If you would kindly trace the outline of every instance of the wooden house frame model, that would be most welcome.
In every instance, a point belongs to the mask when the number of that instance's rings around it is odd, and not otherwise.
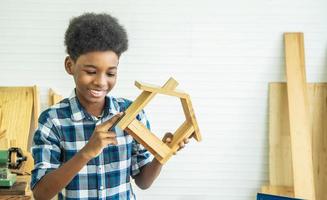
[[[136,81],[135,84],[139,89],[144,90],[128,108],[125,112],[125,114],[122,118],[118,123],[117,126],[129,133],[132,137],[154,155],[157,160],[162,164],[166,163],[166,162],[179,148],[179,143],[187,138],[194,137],[198,141],[202,140],[199,129],[191,103],[190,96],[186,93],[174,89],[178,86],[178,82],[171,77],[162,87],[149,84],[141,83]],[[135,118],[139,113],[153,98],[157,93],[172,96],[180,98],[186,120],[182,124],[175,132],[173,138],[172,142],[168,144],[165,143],[149,130],[140,122]]]

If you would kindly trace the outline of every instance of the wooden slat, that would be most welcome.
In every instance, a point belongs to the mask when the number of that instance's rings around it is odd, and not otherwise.
[[[293,186],[293,175],[292,162],[291,143],[289,123],[288,105],[287,94],[287,89],[286,84],[275,83],[271,83],[269,86],[269,175],[270,185],[285,186]]]
[[[40,107],[40,96],[38,87],[36,86],[37,85],[33,86],[33,125],[32,129],[33,133],[36,128],[37,128],[38,124],[38,116],[39,118],[41,108]]]
[[[18,146],[23,150],[27,150],[27,147],[31,121],[33,102],[33,87],[0,87],[0,106],[2,110],[3,114],[3,127],[7,130],[7,134],[6,139],[10,140],[16,140]],[[0,143],[0,148],[6,148],[7,144]]]
[[[313,155],[312,153],[313,160],[315,185],[316,197],[317,200],[323,199],[327,199],[327,194],[326,190],[327,186],[327,125],[326,121],[327,117],[327,106],[326,102],[327,96],[327,83],[323,84],[310,84],[308,88],[309,99],[311,122],[312,120],[312,147]]]
[[[6,128],[5,130],[2,121],[3,123],[3,116],[1,108],[0,109],[0,142],[1,140],[2,139],[6,137]]]
[[[62,95],[61,95],[57,93],[52,89],[50,87],[48,97],[48,105],[51,106],[59,102],[63,99]]]
[[[270,83],[269,112],[269,129],[270,147],[269,145],[270,169],[269,173],[270,181],[270,185],[275,185],[294,186],[290,179],[292,176],[292,163],[289,124],[287,98],[287,88],[285,83]],[[327,117],[327,106],[326,102],[327,96],[327,83],[317,83],[315,84],[308,84],[308,90],[310,117],[312,124],[312,152],[314,171],[314,175],[316,194],[316,199],[327,199],[327,193],[324,191],[327,186],[327,125],[326,121]]]
[[[309,115],[309,109],[307,91],[305,71],[303,35],[302,33],[287,33],[284,35],[285,45],[285,57],[286,63],[287,85],[288,93],[289,111],[290,125],[291,141],[294,185],[295,196],[298,197],[313,200],[315,199],[315,193],[313,169],[312,153],[311,126]]]

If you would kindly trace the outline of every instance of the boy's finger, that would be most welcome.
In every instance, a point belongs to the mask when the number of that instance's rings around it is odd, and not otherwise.
[[[185,146],[184,142],[180,142],[182,143],[179,143],[179,147],[181,147],[178,149],[181,149],[185,147]]]
[[[162,140],[164,142],[171,142],[173,137],[173,134],[169,132],[165,134]],[[168,141],[169,140],[171,141]]]
[[[99,125],[98,127],[100,131],[107,131],[116,125],[118,121],[123,115],[123,113],[121,112],[115,115],[107,121]]]
[[[108,144],[117,145],[118,143],[116,138],[107,138],[105,139],[107,143]]]
[[[170,143],[171,143],[172,139],[171,141],[171,138],[167,137],[169,138],[165,138],[167,139],[163,142]]]
[[[98,131],[100,130],[96,131],[96,133],[100,135],[102,137],[116,137],[116,136],[115,132],[109,131]]]

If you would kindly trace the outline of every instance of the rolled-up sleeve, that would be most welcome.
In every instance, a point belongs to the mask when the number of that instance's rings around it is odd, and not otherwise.
[[[34,159],[34,168],[32,171],[31,181],[30,185],[32,190],[38,182],[49,172],[59,167],[61,163],[60,159],[61,157],[60,141],[58,131],[55,126],[46,112],[43,112],[39,118],[39,122],[38,127],[33,137],[33,143],[31,149],[32,155]]]
[[[149,152],[140,144],[134,140],[132,144],[132,148],[131,169],[131,173],[132,177],[134,177],[138,174],[140,173],[140,169],[151,161],[151,157]],[[144,110],[143,110],[138,114],[137,119],[141,122],[150,130],[150,124],[145,114]]]

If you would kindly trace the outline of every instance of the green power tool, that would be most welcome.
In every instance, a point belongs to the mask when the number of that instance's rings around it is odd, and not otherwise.
[[[16,174],[12,174],[9,169],[18,169],[26,159],[22,152],[20,148],[11,147],[13,148],[9,148],[9,150],[0,150],[0,187],[11,187],[16,181]]]

